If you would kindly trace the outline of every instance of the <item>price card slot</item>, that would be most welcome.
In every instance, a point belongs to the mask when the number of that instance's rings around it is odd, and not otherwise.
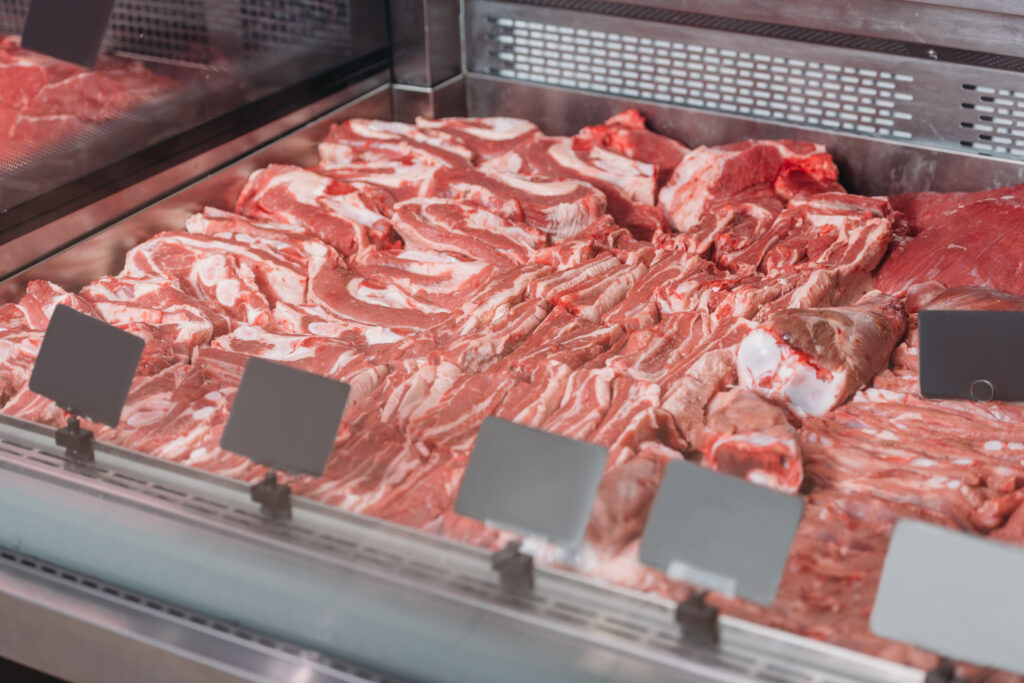
[[[70,414],[68,425],[57,432],[57,444],[64,448],[70,467],[83,467],[93,462],[92,431],[81,429],[79,419],[83,417],[113,427],[117,425],[144,348],[143,339],[66,306],[58,304],[51,317],[29,382],[30,390],[51,399]]]
[[[929,398],[957,398],[983,400],[1024,401],[1024,312],[1014,311],[922,310],[919,314],[920,353],[919,360],[919,379],[922,395]]]
[[[803,510],[803,500],[680,460],[669,463],[653,504],[641,539],[640,558],[643,563],[664,571],[671,577],[731,596],[737,596],[765,605],[773,602]],[[717,636],[707,632],[711,618],[700,594],[680,605],[676,615],[697,641],[716,642]]]
[[[580,547],[608,457],[607,448],[559,436],[490,416],[481,426],[456,497],[455,511],[491,525],[572,550]],[[501,573],[503,585],[511,591],[532,588],[532,562],[522,554],[518,543],[512,543],[492,558],[495,568]]]
[[[350,391],[349,384],[256,357],[248,360],[220,442],[222,448],[239,454],[270,468],[264,480],[251,488],[253,501],[260,503],[262,513],[273,519],[289,519],[291,515],[290,488],[277,480],[277,470],[321,477],[333,449]]]
[[[897,524],[888,550],[870,621],[872,631],[881,636],[909,643],[949,657],[1024,675],[1024,593],[1021,589],[1021,578],[1024,574],[1024,549],[914,520],[900,520]]]
[[[114,5],[114,0],[31,0],[22,33],[22,47],[90,68],[95,66]]]

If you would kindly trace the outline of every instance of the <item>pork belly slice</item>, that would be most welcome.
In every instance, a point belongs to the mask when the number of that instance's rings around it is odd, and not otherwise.
[[[271,322],[266,329],[272,332],[309,335],[332,338],[354,346],[365,345],[391,344],[400,340],[412,330],[361,323],[339,317],[332,312],[318,305],[297,306],[278,303],[274,308]]]
[[[485,329],[491,321],[504,315],[511,307],[527,298],[533,298],[528,292],[530,284],[551,274],[553,269],[545,265],[535,264],[528,264],[522,267],[508,269],[490,282],[467,298],[451,317],[435,330],[439,343],[446,343],[477,330]]]
[[[81,313],[95,317],[100,317],[94,307],[87,301],[78,295],[68,292],[56,284],[43,280],[32,280],[26,286],[26,293],[18,303],[12,307],[6,305],[2,308],[7,310],[5,323],[14,326],[23,326],[34,330],[45,331],[56,305],[65,305]]]
[[[472,203],[439,199],[415,199],[396,204],[392,220],[395,230],[403,240],[406,248],[411,250],[447,252],[500,267],[525,264],[534,251],[546,245],[547,239],[543,232],[513,223]]]
[[[365,325],[394,329],[427,329],[438,325],[448,317],[446,309],[414,296],[386,279],[372,277],[362,277],[340,268],[318,265],[310,274],[309,303],[325,310],[333,317]]]
[[[4,327],[0,328],[0,405],[5,405],[11,397],[27,384],[35,364],[44,333],[43,331],[24,327]]]
[[[586,440],[587,436],[597,428],[611,403],[612,393],[612,383],[615,378],[615,372],[608,368],[582,368],[577,370],[569,377],[560,406],[541,426],[543,430],[573,439]]]
[[[920,511],[917,515],[936,514],[961,528],[985,533],[1000,526],[1020,505],[1024,492],[1018,487],[1024,476],[1021,454],[1024,450],[1024,432],[1020,427],[1024,412],[1018,405],[983,406],[967,401],[929,401],[914,397],[895,398],[879,392],[865,391],[854,401],[821,418],[806,419],[800,431],[807,480],[815,487],[851,493],[867,493],[875,497],[904,504]]]
[[[143,279],[153,276],[168,277],[177,280],[180,290],[236,321],[249,324],[265,325],[270,320],[270,310],[274,302],[301,304],[306,302],[306,291],[309,284],[309,274],[306,269],[273,253],[236,241],[180,232],[165,232],[153,237],[128,252],[122,276]]]
[[[474,152],[461,143],[442,126],[420,126],[394,121],[353,118],[338,124],[334,124],[319,146],[321,166],[328,169],[350,167],[361,164],[409,163],[410,158],[417,158],[432,166],[470,167]]]
[[[609,466],[620,464],[636,452],[642,442],[656,441],[665,443],[675,449],[684,450],[689,445],[679,433],[672,416],[660,406],[661,390],[659,385],[625,376],[617,376],[611,382],[611,399],[604,415],[593,431],[584,438],[589,441],[607,446],[610,453]]]
[[[381,213],[380,198],[374,194],[363,191],[355,185],[308,170],[293,166],[273,164],[251,174],[236,201],[235,212],[257,220],[288,224],[300,229],[346,255],[351,254],[372,244],[385,247],[392,242],[391,222]]]
[[[418,116],[415,121],[418,129],[425,131],[440,131],[450,136],[456,142],[472,152],[474,162],[479,163],[525,145],[541,134],[539,128],[532,122],[522,119],[507,117],[462,118],[454,117],[433,120]]]
[[[745,337],[736,353],[740,385],[788,406],[799,415],[822,415],[843,402],[887,365],[890,354],[906,330],[906,312],[901,300],[876,292],[866,295],[853,306],[815,309],[790,309],[775,313],[764,323]]]
[[[470,201],[506,219],[541,231],[556,241],[579,234],[605,214],[606,202],[605,195],[588,183],[572,179],[554,179],[528,178],[511,173],[491,171],[443,169],[434,173],[422,195],[442,199],[458,199]]]
[[[710,469],[741,477],[748,481],[787,493],[798,493],[803,480],[803,467],[797,432],[790,423],[785,411],[749,390],[734,390],[717,394],[709,404],[707,422],[701,438],[702,465]]]
[[[765,189],[785,201],[793,197],[840,189],[837,184],[838,172],[831,157],[822,145],[805,142],[782,140],[755,141],[751,140],[717,147],[701,147],[691,150],[677,167],[670,181],[659,193],[658,202],[675,231],[686,233],[699,224],[703,216],[717,205],[727,203],[753,190]]]
[[[528,299],[509,308],[507,312],[497,315],[487,327],[452,339],[440,352],[440,358],[456,365],[465,372],[481,372],[524,343],[548,315],[550,308],[546,302],[534,299]]]
[[[617,223],[629,229],[638,237],[645,239],[663,231],[665,227],[664,216],[654,206],[657,183],[657,168],[651,164],[635,160],[593,144],[589,141],[566,138],[539,137],[527,145],[487,162],[482,168],[536,179],[549,178],[571,178],[587,182],[602,192],[607,202],[607,210]]]
[[[226,335],[216,338],[209,348],[199,348],[196,357],[201,360],[210,360],[211,356],[223,362],[224,355],[216,353],[220,351],[241,356],[234,361],[243,365],[247,357],[254,356],[285,364],[323,376],[347,382],[353,386],[349,400],[355,402],[368,395],[387,373],[386,367],[369,362],[363,349],[333,338],[275,333],[254,326],[241,326]]]
[[[612,457],[619,463],[609,467],[602,478],[586,531],[586,541],[604,554],[620,551],[641,535],[666,465],[670,460],[683,458],[682,453],[656,441],[649,441],[639,444],[635,453],[622,454],[613,452]]]
[[[568,379],[572,372],[572,368],[557,359],[536,364],[526,372],[514,378],[505,397],[495,410],[494,415],[522,425],[538,428],[560,406]]]
[[[603,123],[583,128],[573,137],[574,143],[584,144],[613,152],[631,159],[651,164],[656,168],[659,187],[668,182],[676,168],[689,150],[681,143],[671,138],[656,133],[648,129],[644,118],[636,109],[629,109],[611,117]]]
[[[794,198],[772,226],[772,238],[760,240],[749,247],[757,258],[759,271],[769,275],[779,275],[798,269],[833,268],[846,278],[871,272],[880,263],[893,236],[893,221],[891,205],[883,199],[838,193],[825,193],[806,198]],[[754,263],[754,257],[745,249],[732,255],[736,262]]]
[[[580,368],[610,350],[625,332],[621,326],[592,323],[577,317],[562,309],[556,308],[536,327],[526,340],[502,359],[502,366],[527,372],[538,363],[558,361],[575,368]]]
[[[337,252],[317,237],[312,236],[302,227],[270,221],[262,221],[212,207],[204,207],[202,211],[189,217],[184,228],[190,233],[234,241],[262,251],[270,252],[303,268],[308,268],[310,262],[319,261],[335,262],[338,258]]]

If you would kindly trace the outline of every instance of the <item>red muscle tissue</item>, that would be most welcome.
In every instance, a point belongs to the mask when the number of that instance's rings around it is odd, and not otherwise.
[[[642,116],[631,110],[569,137],[546,137],[530,122],[507,118],[418,121],[415,125],[355,119],[335,125],[320,146],[321,162],[315,169],[276,165],[254,172],[234,206],[204,209],[178,231],[163,232],[129,251],[124,269],[73,294],[36,281],[21,302],[0,307],[0,394],[8,414],[56,424],[60,412],[26,388],[27,375],[54,304],[67,303],[145,337],[146,356],[118,429],[97,427],[98,438],[222,474],[256,482],[263,469],[216,446],[246,357],[256,355],[350,382],[354,390],[327,475],[292,480],[297,494],[471,543],[496,546],[501,535],[452,512],[454,497],[479,425],[489,414],[607,446],[611,454],[587,535],[596,577],[680,599],[689,589],[636,562],[638,539],[666,462],[683,458],[806,498],[807,508],[776,603],[771,609],[713,597],[728,613],[902,661],[930,666],[931,655],[873,636],[867,622],[889,534],[896,518],[912,517],[1020,543],[1024,476],[1024,408],[1016,405],[924,400],[916,385],[916,316],[921,307],[1006,307],[1017,299],[1004,293],[947,286],[982,285],[1017,291],[1015,246],[999,241],[1019,211],[1019,188],[978,195],[900,197],[896,201],[845,194],[830,156],[820,144],[756,140],[693,150],[646,129]],[[26,72],[1,89],[6,106],[45,106],[38,93],[58,76]],[[882,293],[870,291],[880,263]]]

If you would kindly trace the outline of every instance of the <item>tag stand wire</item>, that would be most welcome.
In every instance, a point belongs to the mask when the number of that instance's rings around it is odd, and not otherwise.
[[[251,486],[250,491],[251,499],[260,504],[261,513],[268,518],[275,521],[291,520],[292,516],[291,495],[291,488],[278,480],[277,473],[274,468],[269,468],[263,480]]]
[[[924,679],[924,683],[961,683],[965,680],[956,676],[955,663],[950,659],[946,657],[942,657],[936,666],[932,669],[928,671]]]
[[[521,551],[522,545],[520,541],[509,541],[503,549],[492,555],[491,562],[492,568],[498,572],[502,589],[508,593],[517,594],[531,593],[534,587],[534,569],[533,558]]]
[[[697,646],[706,647],[717,647],[720,641],[719,622],[719,610],[706,603],[707,591],[695,590],[683,601],[678,603],[675,614],[676,621],[682,628],[682,638],[684,642]]]
[[[92,430],[81,429],[79,413],[68,407],[60,406],[69,414],[66,426],[56,430],[55,439],[57,446],[64,448],[64,453],[67,460],[65,465],[66,469],[79,470],[86,469],[95,463]]]

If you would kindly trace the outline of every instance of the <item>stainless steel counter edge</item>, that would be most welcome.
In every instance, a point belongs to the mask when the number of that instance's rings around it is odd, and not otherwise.
[[[254,513],[244,484],[119,449],[100,447],[95,477],[68,473],[50,446],[53,431],[4,417],[0,421],[0,545],[111,584],[383,672],[419,680],[518,680],[537,676],[568,680],[747,680],[762,673],[797,680],[810,675],[827,680],[919,681],[923,673],[912,669],[734,619],[722,619],[723,645],[718,655],[680,646],[670,604],[654,597],[616,589],[568,572],[539,569],[536,594],[527,600],[502,596],[484,551],[299,499],[293,525],[269,527]]]

